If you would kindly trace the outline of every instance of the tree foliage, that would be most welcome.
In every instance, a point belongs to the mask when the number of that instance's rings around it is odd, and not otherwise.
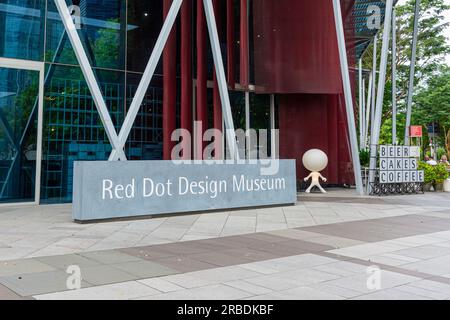
[[[413,125],[422,125],[426,127],[431,118],[439,119],[441,125],[445,127],[447,139],[447,150],[449,149],[448,140],[448,132],[450,128],[449,117],[449,109],[450,102],[448,94],[443,94],[444,90],[449,90],[445,83],[448,78],[448,68],[445,64],[445,58],[450,52],[450,46],[446,37],[446,31],[449,24],[444,22],[444,14],[450,7],[445,0],[421,0],[419,22],[419,31],[417,49],[417,57],[413,103]],[[397,67],[397,105],[398,109],[397,128],[399,142],[403,144],[407,97],[408,91],[412,40],[414,20],[415,0],[408,0],[406,4],[396,6],[397,26],[397,54],[395,58]],[[391,95],[392,87],[392,66],[390,62],[387,69],[381,133],[381,143],[391,143],[392,117],[392,99]],[[368,49],[363,59],[364,69],[372,69],[373,43]],[[377,54],[377,62],[380,62],[382,41],[378,41]]]

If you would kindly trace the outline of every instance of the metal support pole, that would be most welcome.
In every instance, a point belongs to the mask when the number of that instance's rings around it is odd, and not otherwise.
[[[360,149],[363,149],[363,93],[362,95],[363,89],[363,84],[362,63],[362,58],[359,59],[358,68],[358,82],[359,94],[358,105],[359,109],[358,113],[359,123],[359,131],[360,145]]]
[[[251,139],[250,128],[251,130],[250,113],[250,94],[247,90],[244,94],[245,98],[245,133],[246,139],[245,148],[245,156],[247,160],[251,159],[253,150],[252,151],[253,144],[252,146],[253,143],[257,144],[257,141],[253,142]]]
[[[420,0],[416,0],[415,8],[414,23],[413,35],[412,44],[412,52],[410,64],[410,76],[408,92],[407,108],[407,112],[405,130],[405,145],[410,145],[410,132],[412,109],[413,91],[414,87],[415,73],[415,67],[417,55],[417,48],[418,30],[419,18],[420,4]]]
[[[397,100],[396,102],[397,96],[397,88],[396,84],[397,80],[396,75],[396,58],[397,54],[396,33],[396,17],[395,8],[393,8],[392,15],[392,144],[397,146]]]
[[[366,80],[367,79],[363,78],[362,83],[362,112],[361,116],[362,120],[362,134],[361,139],[362,137],[361,149],[364,149],[365,147],[365,121],[366,115],[365,117],[366,111],[366,105],[365,101],[366,97]]]
[[[333,4],[335,23],[338,44],[340,61],[345,101],[347,119],[353,167],[355,178],[356,187],[358,194],[363,195],[364,193],[361,173],[361,169],[358,145],[357,133],[355,120],[352,94],[347,55],[345,38],[340,1],[338,0],[333,0]]]
[[[271,139],[271,158],[274,159],[278,159],[279,155],[278,148],[278,144],[276,139],[277,137],[275,130],[276,130],[276,123],[275,102],[275,96],[273,93],[270,97],[270,119]]]
[[[371,105],[372,98],[373,78],[373,73],[370,73],[369,77],[368,92],[366,106],[366,112],[365,116],[366,116],[365,120],[366,122],[365,127],[364,142],[364,146],[366,150],[367,148],[369,131],[369,127],[371,114],[371,109],[372,103]]]
[[[372,93],[371,94],[372,98],[371,103],[371,109],[370,128],[370,136],[372,136],[374,120],[376,101],[376,91],[377,69],[377,49],[378,37],[379,36],[375,35],[373,43],[373,55],[372,70],[372,74],[373,80],[371,89]]]
[[[375,173],[377,162],[377,147],[379,140],[381,126],[383,102],[385,86],[387,64],[389,48],[391,20],[392,16],[393,0],[386,0],[385,18],[384,25],[382,46],[380,68],[378,83],[374,122],[372,129],[370,148],[370,162],[369,185],[375,182]]]
[[[212,0],[203,0],[204,4],[205,12],[213,56],[215,68],[220,95],[223,112],[223,115],[225,122],[227,142],[232,160],[239,160],[239,156],[234,125],[231,109],[231,105],[229,97],[227,82],[226,80],[220,43],[218,35],[216,22]]]

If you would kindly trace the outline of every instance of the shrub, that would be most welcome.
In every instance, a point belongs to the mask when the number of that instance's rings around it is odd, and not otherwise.
[[[434,167],[435,175],[435,183],[440,184],[441,184],[449,177],[449,173],[446,166],[442,164],[440,164]]]
[[[419,170],[423,170],[424,172],[424,182],[427,184],[431,184],[435,182],[436,176],[435,168],[431,165],[426,163],[427,162],[419,162]]]
[[[360,162],[362,167],[369,167],[370,163],[370,153],[368,149],[364,149],[360,150]]]

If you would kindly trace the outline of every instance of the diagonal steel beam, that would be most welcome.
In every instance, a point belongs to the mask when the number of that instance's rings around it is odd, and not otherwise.
[[[392,118],[392,144],[397,146],[397,91],[396,58],[397,54],[396,23],[396,15],[395,8],[393,8],[392,15],[392,77]]]
[[[221,101],[223,117],[225,122],[227,142],[232,159],[239,160],[239,157],[236,139],[234,124],[232,116],[231,107],[225,74],[220,44],[212,0],[203,0],[204,4],[205,12],[209,33],[215,68],[216,72],[218,85]]]
[[[55,3],[76,56],[86,81],[91,93],[98,112],[106,133],[117,159],[122,160],[127,160],[123,149],[123,145],[119,143],[119,139],[99,86],[90,63],[86,54],[74,23],[65,0],[54,0]]]
[[[119,134],[119,138],[120,150],[122,150],[126,143],[129,136],[147,90],[153,77],[155,70],[160,59],[166,43],[174,24],[181,7],[183,0],[174,0],[168,13],[142,78]],[[222,58],[213,7],[211,0],[204,0],[205,13],[207,21],[218,82],[226,129],[227,141],[233,159],[238,159],[234,126],[232,116],[227,84],[225,76]],[[109,160],[114,161],[118,160],[117,149],[112,151]]]
[[[363,107],[364,109],[363,102],[363,98],[364,100],[363,93],[363,79],[362,60],[362,56],[359,60],[358,67],[358,86],[359,92],[358,103],[359,111],[358,109],[359,123],[359,129],[360,145],[360,149],[363,149],[363,142],[364,144],[363,137],[364,128],[363,123],[364,120],[363,115]]]
[[[413,32],[412,45],[411,59],[410,64],[410,75],[408,91],[407,106],[407,110],[405,130],[405,136],[404,141],[405,145],[410,145],[410,131],[412,112],[413,92],[414,88],[415,76],[415,71],[417,56],[417,50],[418,32],[419,24],[420,6],[421,2],[420,0],[416,0],[415,7]]]
[[[377,156],[378,154],[377,149],[379,141],[382,118],[382,113],[384,98],[387,67],[389,46],[390,42],[392,18],[393,0],[386,0],[386,9],[383,33],[380,68],[378,81],[376,103],[374,118],[374,123],[372,127],[370,147],[370,160],[369,183],[370,186],[375,182],[377,161]],[[370,192],[372,187],[369,187],[369,193]]]
[[[359,153],[358,142],[352,95],[351,85],[349,71],[344,30],[341,9],[341,5],[339,0],[333,0],[333,7],[337,37],[343,85],[347,118],[351,152],[356,186],[358,194],[362,195],[364,194]]]
[[[174,0],[168,13],[152,53],[136,92],[120,131],[119,136],[120,149],[123,149],[126,143],[138,113],[141,107],[144,98],[164,49],[166,43],[174,24],[181,7],[183,0]],[[112,151],[109,160],[112,161],[116,161],[120,159],[116,149]]]
[[[364,149],[367,149],[368,140],[369,128],[371,113],[372,90],[373,84],[373,74],[374,73],[370,72],[369,79],[368,90],[366,106],[366,110],[365,115],[366,119],[364,136]]]

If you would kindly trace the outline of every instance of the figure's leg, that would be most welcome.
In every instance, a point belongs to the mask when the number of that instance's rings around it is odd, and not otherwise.
[[[307,190],[304,192],[309,193],[310,193],[312,188],[313,188],[314,184],[312,182],[311,184]]]
[[[317,184],[317,186],[320,190],[321,192],[325,194],[326,193],[327,193],[322,187],[320,184]]]

